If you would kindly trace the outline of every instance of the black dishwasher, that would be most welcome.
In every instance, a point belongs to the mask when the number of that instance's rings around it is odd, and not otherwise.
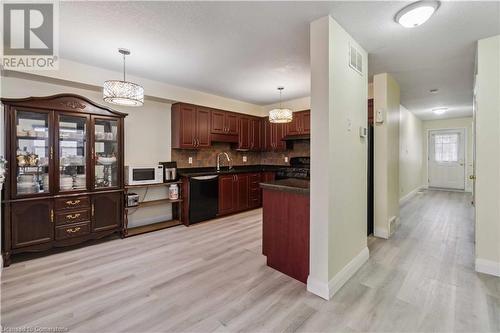
[[[216,217],[218,212],[218,175],[212,175],[208,176],[190,177],[189,200],[189,223],[195,223],[211,219]]]

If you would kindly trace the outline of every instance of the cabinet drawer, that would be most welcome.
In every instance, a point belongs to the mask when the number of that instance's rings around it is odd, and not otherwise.
[[[79,197],[72,197],[55,199],[55,209],[57,210],[72,209],[77,209],[90,207],[90,198],[87,196],[83,196]]]
[[[76,237],[82,236],[90,233],[90,222],[86,223],[74,224],[61,227],[56,227],[55,232],[55,239],[57,240],[61,240]]]
[[[64,212],[60,212],[56,213],[56,224],[58,225],[62,225],[81,222],[85,222],[90,220],[90,212],[89,208],[84,210],[68,210]]]

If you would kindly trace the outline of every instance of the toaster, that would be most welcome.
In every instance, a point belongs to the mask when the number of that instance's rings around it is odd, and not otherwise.
[[[126,206],[129,207],[134,207],[139,205],[139,195],[135,193],[128,193],[126,196]]]

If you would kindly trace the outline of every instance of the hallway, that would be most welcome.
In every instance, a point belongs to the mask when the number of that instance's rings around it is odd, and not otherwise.
[[[500,278],[475,273],[473,267],[473,222],[470,195],[456,192],[427,191],[416,196],[401,208],[401,225],[390,240],[370,238],[370,259],[344,287],[328,302],[306,291],[303,284],[267,267],[261,252],[261,209],[189,227],[178,227],[121,240],[117,240],[19,263],[5,269],[2,275],[2,325],[7,326],[52,326],[67,327],[72,332],[108,332],[148,330],[157,331],[223,332],[246,331],[343,331],[426,331],[500,331]],[[95,257],[103,251],[109,254]]]

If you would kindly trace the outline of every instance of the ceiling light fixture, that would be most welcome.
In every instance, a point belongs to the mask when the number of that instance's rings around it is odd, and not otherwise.
[[[144,88],[137,84],[130,82],[126,81],[126,77],[125,56],[130,55],[130,50],[121,48],[119,48],[118,52],[123,55],[123,80],[109,80],[104,82],[103,87],[103,97],[104,101],[113,104],[127,106],[142,106],[144,103]]]
[[[269,121],[272,123],[288,123],[292,121],[293,119],[293,113],[290,109],[282,108],[282,90],[284,90],[284,87],[278,87],[277,89],[279,90],[280,98],[279,108],[273,109],[269,111]]]
[[[416,27],[424,23],[433,15],[440,5],[439,1],[424,0],[413,3],[405,7],[398,12],[395,17],[395,21],[401,25],[406,28],[411,28]]]
[[[449,109],[446,107],[438,107],[440,108],[435,108],[431,110],[434,112],[434,114],[439,115],[443,114]]]

